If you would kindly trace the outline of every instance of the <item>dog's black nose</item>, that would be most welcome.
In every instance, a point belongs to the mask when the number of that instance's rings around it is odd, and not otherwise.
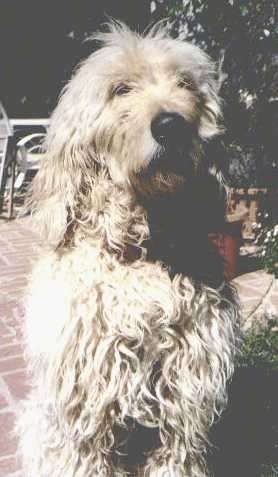
[[[175,112],[161,112],[152,119],[151,126],[151,130],[153,138],[161,145],[165,146],[168,144],[175,144],[176,142],[180,143],[187,139],[190,127],[189,123],[185,120],[183,116]]]

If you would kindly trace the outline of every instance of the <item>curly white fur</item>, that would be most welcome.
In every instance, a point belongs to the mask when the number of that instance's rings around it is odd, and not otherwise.
[[[147,213],[137,200],[136,189],[147,193],[174,189],[182,179],[175,176],[160,174],[140,182],[140,173],[147,168],[158,147],[146,126],[160,109],[176,110],[185,117],[197,122],[199,136],[203,138],[216,134],[219,105],[211,62],[198,48],[166,37],[161,31],[152,32],[143,39],[121,25],[113,24],[108,33],[98,37],[105,44],[81,66],[65,90],[53,116],[46,144],[47,160],[35,179],[30,202],[35,216],[52,249],[44,253],[35,267],[30,281],[26,312],[26,348],[33,385],[18,424],[21,436],[21,450],[27,475],[34,477],[101,477],[129,475],[127,470],[112,458],[117,438],[116,427],[126,427],[126,418],[132,418],[144,426],[159,429],[160,444],[134,472],[139,476],[201,477],[207,475],[204,456],[209,428],[226,403],[226,382],[233,372],[234,328],[237,317],[237,306],[226,301],[217,290],[204,286],[197,290],[187,277],[177,274],[172,278],[163,262],[148,262],[144,245],[150,234]],[[130,92],[123,98],[113,96],[113,88],[124,82],[129,84]],[[177,78],[186,77],[194,82],[194,89],[177,86]],[[193,161],[198,162],[198,144],[192,151]],[[136,259],[128,256],[128,249],[137,251]]]

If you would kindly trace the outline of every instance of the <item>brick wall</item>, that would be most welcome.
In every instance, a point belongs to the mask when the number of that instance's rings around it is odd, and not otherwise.
[[[254,223],[260,222],[260,218],[259,213],[267,210],[273,217],[277,217],[278,213],[278,189],[254,188],[247,188],[245,189],[231,189],[231,193],[228,212],[230,214],[236,214],[245,208],[246,210],[246,215],[243,222],[243,228],[242,230],[243,238],[248,239],[255,239],[254,227]]]

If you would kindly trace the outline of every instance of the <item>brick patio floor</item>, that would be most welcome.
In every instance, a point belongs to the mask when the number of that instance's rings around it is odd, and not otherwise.
[[[27,384],[21,339],[22,306],[21,302],[32,260],[36,255],[36,248],[39,242],[35,234],[30,231],[29,219],[25,218],[20,220],[5,222],[0,219],[0,477],[24,477],[19,470],[19,464],[15,458],[16,446],[16,440],[12,434],[15,411],[19,400],[26,394]]]
[[[0,221],[0,477],[24,477],[21,472],[15,456],[16,452],[16,441],[12,434],[16,407],[20,399],[25,397],[28,387],[23,356],[21,331],[22,317],[22,298],[33,260],[36,256],[39,243],[38,237],[31,230],[29,218],[24,218],[8,222]],[[250,321],[252,317],[252,308],[257,312],[262,308],[268,308],[269,298],[271,302],[271,309],[275,308],[278,315],[278,281],[261,271],[260,271],[239,277],[236,281],[239,289],[243,305],[244,317]]]

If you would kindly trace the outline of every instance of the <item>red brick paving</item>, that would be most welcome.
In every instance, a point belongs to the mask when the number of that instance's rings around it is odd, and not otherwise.
[[[36,251],[39,241],[35,234],[31,231],[28,217],[18,220],[7,222],[0,219],[0,477],[24,477],[20,471],[19,463],[16,457],[16,440],[12,433],[15,419],[15,411],[17,404],[26,394],[28,389],[21,340],[21,324],[23,313],[22,298],[33,259],[36,255]]]

